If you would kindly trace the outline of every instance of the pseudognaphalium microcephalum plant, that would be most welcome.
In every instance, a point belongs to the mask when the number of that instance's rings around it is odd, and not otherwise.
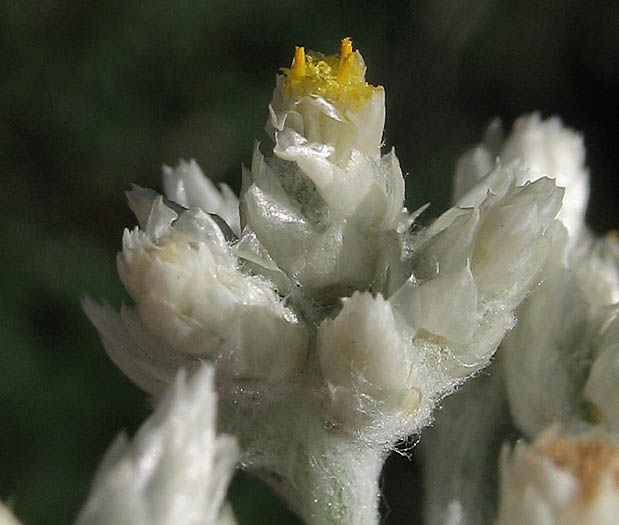
[[[483,145],[468,154],[458,165],[454,205],[424,228],[416,221],[424,208],[412,213],[404,207],[404,177],[394,150],[382,152],[386,91],[365,81],[365,62],[346,37],[338,55],[323,55],[297,46],[292,64],[278,75],[265,129],[272,142],[255,146],[251,167],[244,170],[239,199],[224,184],[218,188],[204,176],[194,161],[164,168],[164,196],[136,186],[127,195],[140,226],[125,232],[117,269],[135,305],[119,310],[86,299],[84,306],[113,361],[138,385],[158,399],[182,368],[192,372],[206,361],[215,366],[220,430],[237,437],[240,448],[239,465],[267,481],[308,524],[378,524],[379,477],[384,459],[397,443],[429,425],[438,402],[489,364],[506,333],[515,327],[518,308],[544,280],[543,271],[568,256],[556,255],[563,245],[574,246],[578,237],[594,242],[581,223],[589,191],[581,137],[564,129],[558,120],[542,121],[537,115],[520,120],[507,140],[492,126]],[[605,338],[609,324],[600,321],[597,360],[580,392],[604,419],[615,417],[607,381],[616,375],[614,339]],[[112,472],[95,484],[87,510],[116,490]],[[603,245],[595,261],[582,250],[578,256],[582,264],[610,268],[617,260]],[[591,282],[603,291],[606,280]],[[148,494],[138,495],[148,507]]]

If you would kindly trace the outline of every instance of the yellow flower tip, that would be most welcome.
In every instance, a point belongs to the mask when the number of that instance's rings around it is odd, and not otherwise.
[[[345,56],[341,55],[337,76],[337,80],[340,85],[350,84],[353,73],[354,60],[354,56],[352,53]]]
[[[341,40],[340,55],[324,55],[320,53],[310,51],[306,53],[304,47],[296,45],[294,58],[291,67],[282,69],[286,76],[284,87],[286,96],[295,99],[299,99],[305,96],[319,96],[339,106],[350,107],[357,107],[371,97],[373,92],[383,89],[379,86],[372,86],[365,81],[365,67],[359,54],[354,52],[351,38],[347,37]]]
[[[289,76],[299,79],[305,76],[306,72],[306,63],[305,48],[301,46],[295,46],[295,53]]]
[[[344,66],[344,65],[348,58],[353,55],[353,46],[351,37],[346,37],[341,40],[340,62],[339,67],[340,72]]]

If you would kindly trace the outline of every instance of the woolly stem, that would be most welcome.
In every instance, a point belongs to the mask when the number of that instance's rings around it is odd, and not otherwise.
[[[379,491],[378,481],[384,460],[383,453],[324,431],[324,442],[316,443],[300,457],[299,471],[301,475],[297,477],[294,493],[289,501],[294,510],[310,525],[333,525],[337,524],[356,525],[378,523],[379,519],[378,509]],[[285,487],[284,492],[290,492]]]
[[[372,446],[338,430],[327,423],[318,400],[303,394],[300,389],[268,394],[255,390],[235,388],[226,392],[220,392],[220,414],[223,431],[234,434],[240,440],[243,451],[242,466],[266,481],[308,525],[370,525],[379,523],[379,477],[388,449]]]

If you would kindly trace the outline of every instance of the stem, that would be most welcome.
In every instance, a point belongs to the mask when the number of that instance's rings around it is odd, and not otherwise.
[[[242,466],[268,482],[287,502],[292,509],[309,525],[370,525],[379,523],[378,503],[380,494],[378,480],[388,449],[371,446],[330,426],[327,422],[318,399],[304,394],[301,390],[288,387],[284,391],[266,393],[237,387],[227,391],[220,390],[220,417],[222,430],[237,436],[243,449]]]
[[[309,467],[307,471],[307,480],[305,489],[309,495],[304,498],[309,500],[309,506],[306,501],[298,511],[309,525],[333,525],[337,524],[356,525],[378,523],[379,486],[378,481],[385,457],[385,453],[368,447],[364,444],[354,443],[339,436],[328,436],[322,444],[322,454],[318,455],[311,451],[306,457]]]

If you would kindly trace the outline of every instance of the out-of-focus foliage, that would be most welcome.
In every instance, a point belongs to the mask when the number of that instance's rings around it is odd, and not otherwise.
[[[116,307],[124,297],[115,273],[114,253],[119,247],[122,227],[133,224],[122,195],[131,182],[160,189],[160,164],[176,164],[178,158],[195,158],[210,177],[240,187],[240,164],[249,162],[254,138],[268,140],[263,131],[276,68],[290,64],[294,44],[336,52],[341,36],[350,35],[368,63],[371,82],[384,84],[387,92],[387,146],[395,145],[409,180],[411,208],[422,203],[417,195],[432,199],[431,215],[437,216],[450,199],[451,171],[459,153],[475,142],[489,118],[499,115],[509,123],[518,115],[538,109],[546,116],[559,113],[568,126],[584,131],[592,180],[589,220],[598,232],[617,226],[615,175],[617,153],[613,138],[617,117],[611,111],[619,80],[618,9],[613,1],[555,0],[547,2],[472,1],[367,2],[215,1],[72,2],[67,0],[0,3],[0,192],[2,196],[0,302],[3,325],[0,336],[0,498],[12,500],[17,516],[30,523],[69,523],[84,500],[96,463],[120,428],[135,429],[150,411],[148,400],[112,366],[78,304],[81,292],[110,299]],[[232,499],[240,524],[290,522],[290,516],[263,487],[243,477],[233,482]],[[385,487],[390,524],[417,519],[419,510],[410,509],[410,494],[420,490],[406,462],[391,461],[386,468]]]

